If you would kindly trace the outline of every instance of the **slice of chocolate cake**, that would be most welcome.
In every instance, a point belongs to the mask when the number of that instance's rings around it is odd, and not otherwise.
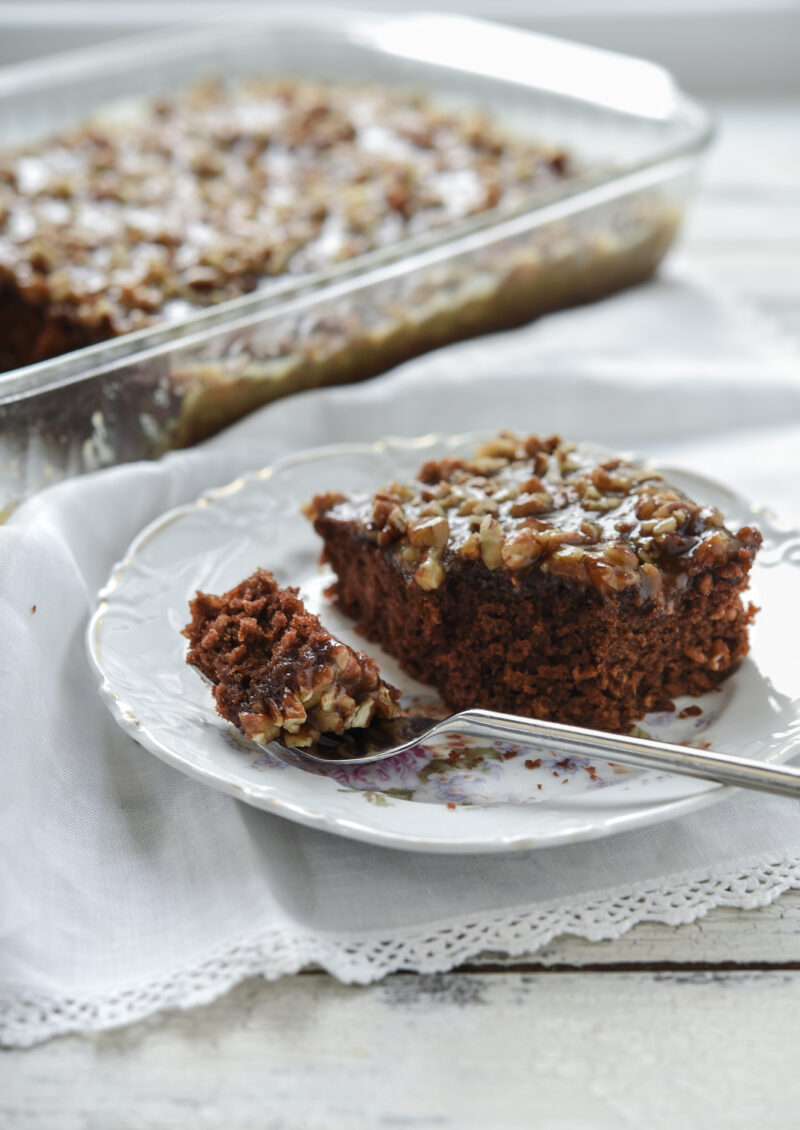
[[[218,712],[250,738],[262,745],[278,738],[289,747],[309,747],[324,733],[341,734],[351,728],[367,727],[374,719],[398,717],[399,691],[381,680],[377,664],[363,653],[358,653],[330,635],[315,616],[307,611],[294,588],[281,588],[271,573],[260,570],[221,597],[198,592],[190,604],[192,619],[183,632],[190,642],[187,660],[212,682]]]
[[[747,628],[755,610],[740,600],[761,535],[753,528],[728,531],[718,510],[695,503],[653,471],[551,438],[503,433],[469,459],[449,458],[426,463],[413,484],[393,484],[371,496],[328,494],[317,496],[306,510],[324,544],[324,554],[337,576],[332,598],[368,638],[380,642],[413,677],[434,684],[452,710],[479,707],[620,732],[651,709],[670,709],[673,696],[706,692],[724,679],[748,651]]]

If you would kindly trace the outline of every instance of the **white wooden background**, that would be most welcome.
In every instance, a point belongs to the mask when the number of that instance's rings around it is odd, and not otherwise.
[[[186,1013],[169,1013],[100,1037],[65,1037],[31,1050],[0,1053],[0,1126],[5,1130],[361,1130],[594,1130],[798,1130],[800,1119],[800,893],[796,891],[760,911],[717,910],[692,926],[640,925],[619,941],[592,944],[565,937],[523,960],[505,962],[492,955],[448,975],[395,975],[372,987],[346,987],[317,970],[275,983],[247,982],[213,1005]],[[753,302],[800,345],[800,102],[719,106],[722,133],[683,243],[685,254]]]
[[[430,0],[360,0],[349,5],[390,14],[429,8],[439,11],[482,17],[650,59],[670,69],[687,90],[705,97],[800,94],[797,42],[800,35],[800,6],[797,0]],[[192,19],[218,18],[223,6],[215,0],[0,0],[0,64],[15,62],[26,56],[41,55],[184,22],[189,11]],[[225,18],[250,20],[285,0],[224,0]],[[341,0],[307,0],[317,6],[337,6]]]

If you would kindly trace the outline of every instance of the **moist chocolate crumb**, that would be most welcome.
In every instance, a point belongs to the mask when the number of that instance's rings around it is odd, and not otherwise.
[[[186,662],[197,667],[213,684],[218,713],[238,727],[249,738],[263,745],[278,738],[288,746],[309,746],[324,733],[342,734],[346,729],[367,727],[373,719],[398,717],[400,692],[381,680],[377,662],[336,640],[304,606],[296,588],[281,588],[271,573],[261,569],[221,597],[199,592],[190,603],[192,619],[183,632],[190,644]]]
[[[678,719],[684,719],[688,717],[697,717],[702,714],[702,710],[697,704],[684,708],[678,715]]]

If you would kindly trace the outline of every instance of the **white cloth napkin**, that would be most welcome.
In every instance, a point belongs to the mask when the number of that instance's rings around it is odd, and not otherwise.
[[[797,803],[744,793],[690,817],[591,843],[514,855],[456,858],[379,849],[314,831],[247,807],[164,766],[123,734],[101,704],[82,640],[97,591],[138,530],[162,511],[292,450],[338,441],[506,426],[593,439],[706,471],[800,523],[800,365],[789,349],[750,313],[675,268],[657,283],[589,307],[552,316],[525,329],[445,349],[363,385],[304,394],[268,407],[202,447],[155,463],[123,466],[56,486],[25,503],[0,530],[0,747],[4,753],[0,814],[0,1040],[23,1046],[64,1031],[97,1029],[134,1020],[156,1009],[204,1003],[253,972],[274,978],[316,961],[342,980],[366,982],[396,969],[443,970],[486,948],[520,954],[567,930],[591,938],[615,936],[643,918],[686,923],[719,903],[753,907],[800,883],[800,823]]]

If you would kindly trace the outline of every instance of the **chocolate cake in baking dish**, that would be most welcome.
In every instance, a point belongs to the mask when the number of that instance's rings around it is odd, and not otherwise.
[[[0,153],[0,369],[10,369],[100,341],[253,291],[278,274],[303,274],[499,205],[522,201],[576,174],[579,166],[563,149],[521,137],[476,111],[447,109],[414,92],[361,83],[322,83],[290,78],[254,78],[234,82],[208,81],[169,98],[147,99],[107,112],[36,143]]]

